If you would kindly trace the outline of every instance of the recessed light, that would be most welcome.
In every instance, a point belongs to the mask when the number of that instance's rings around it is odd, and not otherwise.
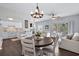
[[[13,18],[8,18],[9,20],[13,20]]]

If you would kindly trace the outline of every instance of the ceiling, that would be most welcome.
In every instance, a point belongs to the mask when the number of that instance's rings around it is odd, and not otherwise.
[[[36,3],[0,3],[0,17],[6,19],[9,17],[11,17],[17,20],[21,20],[26,19],[29,17],[30,17],[30,12],[34,10],[36,7]],[[40,9],[43,10],[45,15],[49,14],[54,13],[57,15],[62,16],[60,17],[67,16],[75,14],[79,14],[79,3],[40,3],[38,4]]]

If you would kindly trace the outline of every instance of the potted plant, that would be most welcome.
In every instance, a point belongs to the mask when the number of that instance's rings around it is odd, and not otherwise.
[[[35,36],[40,37],[41,36],[41,32],[36,32]]]

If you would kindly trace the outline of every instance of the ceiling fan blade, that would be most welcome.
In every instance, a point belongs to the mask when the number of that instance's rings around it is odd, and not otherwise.
[[[57,19],[55,18],[60,18],[60,16],[57,16],[57,13],[54,13],[50,12],[52,13],[47,13],[45,14],[52,17],[50,18]]]
[[[54,16],[51,18],[56,19],[60,18],[60,16]]]

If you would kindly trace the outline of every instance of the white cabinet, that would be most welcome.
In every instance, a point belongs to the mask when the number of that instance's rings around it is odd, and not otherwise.
[[[10,26],[18,28],[22,28],[22,23],[21,22],[17,22],[7,21],[0,21],[1,26],[4,27],[12,27]]]
[[[0,32],[0,37],[2,37],[2,39],[10,38],[17,37],[17,32]]]

